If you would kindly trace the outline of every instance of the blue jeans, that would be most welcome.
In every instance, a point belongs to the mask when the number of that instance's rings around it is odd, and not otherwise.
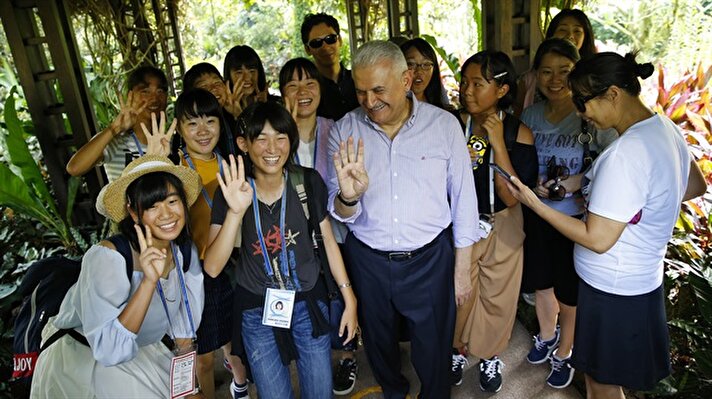
[[[345,308],[345,304],[342,297],[340,295],[339,297],[331,300],[329,314],[330,314],[331,338],[331,348],[334,350],[341,350],[354,352],[357,348],[356,344],[357,340],[356,338],[353,339],[348,343],[344,345],[343,341],[347,339],[348,334],[344,333],[344,336],[340,337],[338,334],[342,316]]]
[[[289,367],[283,364],[273,334],[272,327],[262,325],[262,307],[242,312],[242,333],[244,345],[257,389],[261,398],[272,399],[295,398],[290,379]],[[293,338],[298,354],[297,366],[300,388],[300,397],[305,398],[323,399],[332,398],[332,378],[329,334],[325,334],[316,338],[312,337],[312,325],[305,301],[300,301],[295,304],[291,328]],[[326,318],[328,308],[321,302],[317,304]]]

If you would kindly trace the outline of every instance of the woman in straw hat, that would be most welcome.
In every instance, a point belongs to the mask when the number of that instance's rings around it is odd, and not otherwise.
[[[200,194],[199,175],[191,169],[173,165],[168,158],[156,155],[147,155],[131,162],[119,178],[104,188],[97,201],[103,214],[118,224],[120,234],[91,247],[84,256],[78,282],[67,292],[57,316],[47,324],[44,333],[45,340],[59,330],[69,331],[40,354],[31,391],[33,397],[171,397],[171,370],[173,354],[168,346],[176,348],[175,353],[190,353],[192,339],[199,324],[204,300],[203,278],[196,249],[191,240],[188,227],[188,208]],[[130,247],[133,268],[126,267]],[[189,385],[194,385],[190,374]]]

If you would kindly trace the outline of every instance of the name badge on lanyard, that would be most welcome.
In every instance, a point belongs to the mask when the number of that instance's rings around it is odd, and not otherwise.
[[[195,393],[197,391],[195,375],[196,369],[196,331],[190,307],[184,275],[182,268],[178,261],[175,245],[171,242],[171,248],[176,269],[181,287],[181,294],[187,317],[192,333],[192,345],[180,348],[177,344],[176,339],[165,296],[160,280],[156,282],[156,287],[168,320],[170,331],[170,336],[176,345],[173,351],[174,355],[171,360],[170,371],[170,399],[178,398]]]
[[[274,268],[270,260],[262,229],[259,211],[259,203],[254,179],[249,179],[253,192],[253,208],[256,230],[263,258],[266,273],[271,285],[266,288],[265,301],[263,312],[262,325],[290,329],[295,299],[296,291],[300,289],[299,280],[296,274],[296,261],[289,262],[287,254],[286,241],[284,236],[286,213],[288,175],[285,170],[284,181],[280,207],[280,215],[279,238],[281,245],[279,260],[275,259]]]

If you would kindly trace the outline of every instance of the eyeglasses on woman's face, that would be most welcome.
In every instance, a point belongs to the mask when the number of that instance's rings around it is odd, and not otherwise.
[[[410,70],[414,71],[416,70],[429,71],[433,68],[434,64],[431,62],[418,63],[412,62],[407,62],[407,68]]]
[[[595,93],[584,96],[575,95],[571,98],[577,111],[582,114],[586,113],[586,108],[585,104],[589,101],[606,93],[609,87],[608,87]]]
[[[338,34],[330,34],[328,35],[327,35],[322,38],[315,38],[309,41],[308,44],[312,49],[317,49],[322,47],[323,43],[325,43],[331,45],[336,43],[338,39]]]

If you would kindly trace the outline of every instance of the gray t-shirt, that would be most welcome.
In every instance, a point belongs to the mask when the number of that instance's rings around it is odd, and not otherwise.
[[[582,120],[574,111],[559,122],[554,124],[546,120],[544,114],[546,101],[536,103],[525,109],[522,115],[521,119],[534,133],[539,166],[539,178],[543,180],[547,179],[547,164],[554,155],[558,164],[568,167],[570,174],[574,175],[582,172],[583,158],[583,146],[579,141],[579,136],[582,131]],[[578,215],[584,212],[584,201],[579,191],[561,201],[552,201],[545,198],[541,200],[552,208],[569,215]],[[594,137],[589,150],[600,152],[618,137],[617,132],[612,129],[598,131],[589,124],[588,129]]]

